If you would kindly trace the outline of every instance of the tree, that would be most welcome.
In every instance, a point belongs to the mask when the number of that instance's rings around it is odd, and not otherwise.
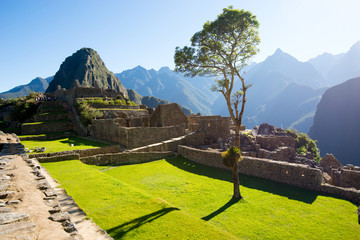
[[[236,199],[241,199],[242,197],[240,193],[239,183],[238,166],[238,162],[239,162],[243,159],[241,155],[241,151],[240,148],[236,147],[233,146],[226,151],[222,153],[223,160],[223,164],[227,167],[231,168],[232,173],[233,187],[233,198]]]
[[[176,48],[174,57],[175,65],[175,71],[185,73],[185,75],[193,77],[197,75],[204,76],[215,77],[216,85],[211,89],[221,93],[225,98],[230,116],[235,126],[235,145],[240,148],[240,129],[245,108],[246,98],[246,93],[250,85],[245,82],[242,71],[249,61],[259,50],[256,46],[261,42],[258,33],[259,23],[251,12],[243,10],[238,10],[234,9],[230,6],[229,8],[224,8],[222,13],[213,21],[207,21],[204,25],[202,30],[194,34],[191,40],[191,47]],[[241,83],[241,88],[235,92],[234,87],[235,79],[239,79]],[[240,194],[234,197],[241,198]],[[240,102],[242,107],[239,108]]]
[[[246,84],[242,71],[249,61],[259,50],[257,46],[260,42],[258,31],[259,24],[255,16],[248,11],[234,9],[230,7],[224,9],[222,14],[218,15],[217,19],[212,22],[209,21],[205,23],[202,30],[194,34],[191,40],[191,47],[176,48],[174,57],[175,63],[175,71],[185,73],[186,76],[194,77],[195,75],[216,77],[216,84],[212,89],[221,93],[225,98],[230,116],[235,126],[235,142],[236,146],[240,146],[240,128],[245,108],[246,98],[246,91],[252,85]],[[236,77],[241,81],[241,89],[237,91],[233,91]],[[239,111],[239,103],[241,103],[241,107]]]

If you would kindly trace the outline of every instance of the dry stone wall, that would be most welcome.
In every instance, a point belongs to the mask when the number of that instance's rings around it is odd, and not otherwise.
[[[250,157],[245,157],[239,164],[239,172],[243,174],[259,177],[300,187],[310,188],[318,185],[322,183],[322,174],[320,170],[307,167],[303,165],[284,162],[280,162],[267,159],[262,159]],[[178,153],[188,159],[201,164],[219,168],[228,169],[223,164],[221,153],[216,151],[211,152],[209,151],[196,149],[184,146],[179,146]]]
[[[101,119],[99,120],[95,120],[90,127],[90,135],[97,138],[109,141],[118,143],[128,148],[133,148],[137,147],[144,146],[177,137],[185,135],[186,124],[176,125],[177,126],[157,127],[122,127],[119,121],[121,120],[111,119]]]
[[[321,170],[313,168],[300,164],[296,164],[284,162],[280,162],[271,160],[248,157],[245,157],[239,164],[239,172],[243,174],[259,177],[271,180],[313,190],[318,191],[337,196],[347,199],[355,203],[360,204],[360,191],[352,188],[344,188],[323,183],[323,176]],[[184,157],[192,161],[205,165],[230,170],[224,166],[222,160],[221,153],[214,151],[201,150],[185,146],[178,146],[178,153]]]
[[[147,153],[139,152],[127,152],[115,154],[104,154],[86,157],[80,158],[80,162],[81,161],[86,164],[102,166],[111,165],[115,165],[132,164],[146,162],[172,156],[174,155],[174,153],[169,151],[170,152],[145,152]]]
[[[331,180],[333,185],[346,188],[350,188],[352,187],[356,189],[360,190],[360,171],[344,169],[339,170],[337,169],[331,169]]]
[[[73,129],[71,121],[58,121],[54,122],[48,122],[40,124],[22,124],[22,134],[25,135],[39,134],[44,133],[63,132],[71,131]]]

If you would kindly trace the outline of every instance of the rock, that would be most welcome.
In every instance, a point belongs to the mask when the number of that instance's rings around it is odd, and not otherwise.
[[[46,190],[51,188],[50,184],[46,181],[42,181],[42,182],[37,183],[37,188],[41,190]]]
[[[11,212],[9,213],[1,213],[0,216],[0,225],[5,224],[7,224],[19,221],[26,220],[30,217],[29,216],[27,213]]]
[[[58,206],[54,206],[53,209],[49,210],[49,213],[52,214],[60,212],[61,210],[60,206],[56,205]]]
[[[9,187],[10,189],[10,184],[3,184],[1,185],[0,186],[0,192],[6,191]]]
[[[49,218],[50,220],[58,222],[63,222],[67,220],[70,220],[70,214],[67,212],[59,212],[52,214]]]
[[[4,199],[8,197],[10,195],[16,193],[13,191],[7,191],[3,192],[0,192],[0,199]]]
[[[266,123],[264,123],[259,126],[257,134],[262,135],[275,135],[276,130],[275,127]]]
[[[20,203],[22,201],[18,200],[12,200],[5,203],[8,205],[16,205]]]
[[[0,207],[0,213],[5,213],[12,212],[13,209],[12,208],[4,207]]]
[[[347,164],[346,166],[351,169],[353,169],[355,166],[352,164]]]
[[[3,225],[0,225],[0,236],[8,235],[9,234],[19,231],[29,230],[33,230],[36,226],[35,223],[31,222],[16,222],[14,223],[7,224]]]
[[[69,233],[71,233],[77,231],[78,231],[74,223],[73,223],[68,220],[67,220],[63,222],[62,225],[65,231]]]
[[[46,196],[47,197],[52,197],[57,196],[55,192],[56,191],[51,190],[48,190],[44,191],[44,193]]]

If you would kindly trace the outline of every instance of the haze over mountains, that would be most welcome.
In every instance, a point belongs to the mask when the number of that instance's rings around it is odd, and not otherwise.
[[[320,102],[318,105],[313,124],[309,132],[310,137],[317,140],[322,155],[326,153],[333,153],[342,164],[351,163],[355,165],[360,165],[359,151],[360,143],[360,77],[349,80],[343,83],[330,88],[324,93]]]
[[[360,42],[356,42],[347,53],[335,55],[325,53],[306,62],[301,62],[279,49],[264,61],[260,63],[250,65],[245,76],[247,82],[254,84],[248,91],[248,98],[243,122],[249,129],[264,122],[278,126],[291,127],[307,133],[312,124],[317,105],[326,89],[354,77],[360,76]],[[229,115],[223,98],[219,93],[209,90],[214,83],[211,79],[203,77],[188,78],[181,74],[176,74],[166,66],[157,71],[152,69],[148,70],[139,66],[115,75],[127,89],[133,89],[143,96],[152,96],[172,102],[176,102],[190,109],[195,113],[200,113],[204,115],[219,114],[223,116]],[[19,94],[30,87],[20,86],[11,90],[13,94]],[[52,88],[57,85],[54,81]],[[89,80],[94,79],[90,75]]]

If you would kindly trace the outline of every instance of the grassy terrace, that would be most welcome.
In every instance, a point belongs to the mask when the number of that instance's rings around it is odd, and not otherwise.
[[[46,147],[46,151],[40,153],[49,153],[66,151],[83,149],[96,148],[101,147],[108,146],[108,144],[106,144],[81,138],[75,137],[68,137],[70,138],[65,138],[53,140],[22,140],[21,142],[25,147],[26,148],[33,149],[35,148]],[[74,144],[73,148],[70,144]],[[31,154],[35,154],[37,153],[33,153]]]
[[[68,122],[72,122],[68,119],[63,119],[59,120],[51,121],[39,122],[35,122],[23,123],[23,125],[33,125],[46,124],[53,123]]]
[[[230,172],[203,166],[194,163],[183,158],[174,158],[147,163],[114,167],[107,167],[87,166],[78,161],[72,161],[43,164],[90,217],[112,236],[116,239],[360,239],[360,226],[357,221],[356,206],[348,201],[323,195],[310,191],[253,177],[240,176],[242,194],[246,198],[237,203],[231,202],[232,186]]]

